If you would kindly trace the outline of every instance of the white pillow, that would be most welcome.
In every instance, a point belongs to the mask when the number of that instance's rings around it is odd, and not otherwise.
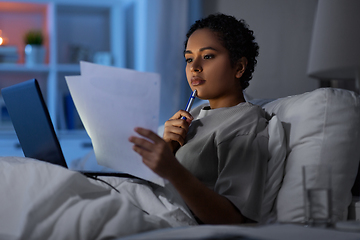
[[[279,99],[269,103],[264,106],[265,110],[270,114],[274,113],[282,122],[286,133],[288,154],[286,162],[284,179],[276,201],[277,213],[278,222],[302,222],[304,219],[304,202],[302,180],[302,166],[310,164],[329,164],[332,168],[332,186],[333,214],[334,220],[344,219],[347,214],[347,209],[351,201],[351,189],[354,183],[357,172],[360,156],[360,108],[359,97],[354,93],[349,91],[338,89],[326,89],[322,88],[311,92]]]
[[[276,212],[275,201],[282,183],[283,178],[284,174],[285,161],[286,157],[286,142],[285,133],[282,125],[280,121],[277,116],[273,116],[269,122],[268,127],[269,138],[268,147],[270,158],[268,162],[267,173],[264,196],[262,203],[260,223],[270,223],[276,220]]]

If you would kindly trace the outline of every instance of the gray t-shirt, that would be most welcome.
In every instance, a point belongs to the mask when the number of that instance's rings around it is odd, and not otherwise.
[[[266,176],[268,157],[268,136],[267,125],[268,121],[265,117],[265,112],[258,106],[247,103],[241,103],[236,106],[225,108],[213,109],[201,106],[194,109],[191,113],[195,120],[191,124],[186,139],[186,144],[179,149],[176,153],[176,158],[196,177],[203,183],[211,189],[229,199],[240,211],[244,216],[255,221],[259,220]]]

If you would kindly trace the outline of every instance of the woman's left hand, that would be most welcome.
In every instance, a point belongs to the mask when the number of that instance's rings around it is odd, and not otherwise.
[[[134,143],[133,150],[143,157],[142,158],[145,165],[147,165],[150,169],[163,178],[168,179],[175,173],[177,168],[180,164],[174,156],[168,144],[160,137],[156,134],[150,130],[142,128],[135,128],[136,132],[145,138],[138,137],[132,136],[129,139],[130,142]]]

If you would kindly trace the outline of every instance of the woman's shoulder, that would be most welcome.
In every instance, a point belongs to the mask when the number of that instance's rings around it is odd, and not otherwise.
[[[220,114],[222,118],[229,118],[235,120],[235,119],[248,118],[259,118],[266,117],[265,111],[259,106],[253,104],[249,102],[244,102],[229,108],[224,108],[223,111],[219,111],[219,116]]]
[[[219,122],[218,135],[221,140],[224,141],[229,138],[233,138],[236,136],[245,136],[255,135],[264,130],[267,125],[268,119],[264,110],[260,107],[251,103],[247,102],[236,106],[228,111],[218,115],[223,120]]]
[[[265,111],[262,107],[257,105],[250,102],[244,102],[242,106],[247,111],[255,115],[259,115],[258,116],[267,118],[267,115]],[[238,107],[242,108],[241,107],[241,106]],[[242,110],[240,109],[239,109],[240,111]]]
[[[219,111],[219,117],[223,119],[224,122],[227,122],[227,125],[235,125],[240,123],[242,124],[246,123],[246,125],[248,125],[253,122],[255,125],[261,119],[267,119],[266,112],[260,107],[251,103],[247,102],[246,102],[233,107],[232,107],[221,113]]]

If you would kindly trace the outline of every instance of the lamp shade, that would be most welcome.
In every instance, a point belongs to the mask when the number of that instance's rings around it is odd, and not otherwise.
[[[360,65],[360,0],[319,0],[314,25],[310,50],[310,56],[308,64],[308,76],[323,79],[359,79]]]

